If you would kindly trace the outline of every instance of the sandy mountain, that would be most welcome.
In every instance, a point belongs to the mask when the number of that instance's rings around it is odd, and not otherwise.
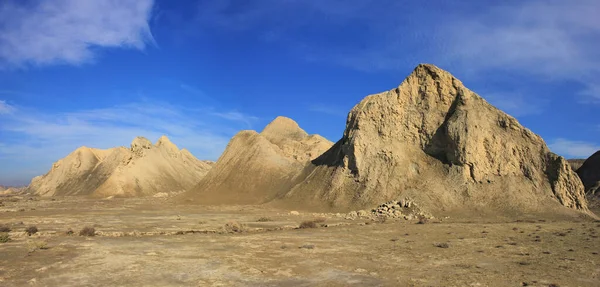
[[[130,148],[120,147],[104,150],[85,147],[80,147],[64,158],[54,163],[51,169],[47,174],[34,178],[27,189],[32,192],[43,196],[64,195],[121,196],[137,196],[150,195],[160,192],[172,192],[185,190],[194,186],[208,171],[213,166],[211,162],[198,160],[186,149],[179,150],[166,136],[162,136],[154,146],[147,138],[138,137],[133,140]]]
[[[565,159],[551,152],[540,137],[519,124],[517,120],[494,107],[466,87],[451,74],[432,65],[421,64],[395,89],[366,97],[350,111],[343,137],[330,149],[306,167],[294,186],[280,203],[316,208],[346,210],[373,207],[386,201],[408,197],[430,212],[467,210],[493,214],[532,211],[568,210],[562,206],[586,212],[587,204],[582,183]]]
[[[577,173],[581,179],[585,188],[587,195],[591,198],[595,198],[600,200],[600,151],[597,151],[584,162],[578,170],[577,168]]]
[[[185,200],[205,204],[257,204],[267,202],[288,191],[292,186],[293,178],[299,174],[307,163],[331,147],[333,143],[318,135],[309,135],[292,120],[284,117],[277,117],[260,133],[249,130],[240,132],[233,137],[224,152],[214,166],[196,186],[181,198]]]

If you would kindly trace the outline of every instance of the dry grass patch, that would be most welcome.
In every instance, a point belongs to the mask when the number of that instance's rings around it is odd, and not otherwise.
[[[0,243],[5,243],[11,241],[10,237],[8,233],[0,233]]]
[[[43,241],[30,241],[26,244],[28,245],[28,250],[30,253],[35,251],[38,250],[44,250],[49,249],[47,242]]]

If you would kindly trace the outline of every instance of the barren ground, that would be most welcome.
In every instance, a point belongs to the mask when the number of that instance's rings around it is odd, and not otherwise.
[[[582,218],[570,220],[552,218],[490,219],[456,220],[448,218],[418,225],[416,221],[392,220],[377,222],[366,219],[349,220],[332,214],[302,213],[293,216],[288,210],[277,210],[259,206],[178,206],[168,200],[155,198],[106,200],[71,198],[42,199],[36,198],[0,197],[0,225],[11,227],[10,242],[0,243],[0,286],[333,286],[600,286],[600,222]],[[296,229],[302,221],[325,217],[319,228]],[[242,232],[229,232],[223,228],[229,221],[245,225]],[[77,236],[84,226],[93,226],[98,234],[93,237]],[[38,226],[38,233],[28,236],[23,230],[32,225]],[[72,229],[76,234],[66,235],[67,229]],[[258,222],[262,216],[271,221]]]

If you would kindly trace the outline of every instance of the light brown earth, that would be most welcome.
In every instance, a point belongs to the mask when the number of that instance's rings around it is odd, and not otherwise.
[[[222,206],[218,207],[179,205],[169,199],[140,198],[103,200],[78,197],[36,198],[2,197],[0,209],[0,225],[10,226],[12,242],[0,243],[0,286],[526,286],[597,286],[600,281],[600,222],[580,217],[537,217],[524,215],[509,219],[501,217],[460,220],[441,216],[424,224],[413,221],[388,219],[384,222],[362,219],[350,220],[331,214],[302,213],[293,216],[289,210],[270,209],[263,206]],[[295,229],[302,221],[325,217],[326,227]],[[244,232],[226,232],[222,226],[232,221],[245,225]],[[98,235],[92,237],[77,236],[77,232],[85,226],[94,226]],[[39,232],[28,237],[23,230],[30,225],[38,226]],[[65,235],[68,229],[75,231],[75,235]],[[258,222],[262,216],[273,221]]]

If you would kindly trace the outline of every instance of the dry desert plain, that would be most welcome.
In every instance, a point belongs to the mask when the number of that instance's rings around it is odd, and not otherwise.
[[[336,214],[306,213],[261,206],[208,206],[182,205],[169,198],[129,198],[97,199],[78,197],[63,197],[5,196],[0,199],[0,225],[10,229],[10,241],[0,244],[0,286],[600,286],[600,222],[589,218],[539,217],[518,216],[514,218],[489,218],[473,216],[472,220],[454,220],[452,216],[425,221],[397,219],[380,220]],[[78,235],[84,227],[94,227],[94,236]],[[30,236],[25,230],[32,225],[39,230]]]

